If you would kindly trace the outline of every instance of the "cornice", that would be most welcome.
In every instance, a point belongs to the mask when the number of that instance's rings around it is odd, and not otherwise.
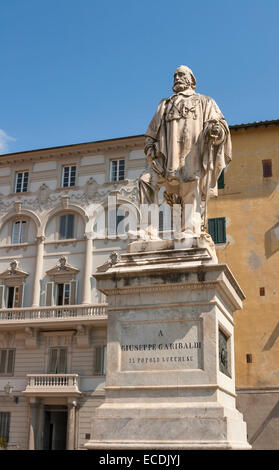
[[[7,162],[20,163],[18,162],[45,160],[46,158],[51,159],[56,159],[66,157],[76,157],[89,154],[93,151],[96,155],[102,152],[111,152],[136,148],[138,147],[143,148],[145,135],[141,134],[139,135],[131,136],[95,141],[61,146],[38,149],[30,150],[26,151],[0,155],[0,166],[5,166]],[[250,128],[257,128],[261,127],[265,128],[279,125],[279,119],[274,120],[258,121],[253,122],[230,125],[230,131],[246,130]]]
[[[77,144],[39,149],[21,152],[0,155],[0,166],[4,166],[8,163],[16,163],[28,161],[35,161],[49,159],[47,160],[57,159],[65,157],[77,157],[90,155],[93,152],[92,158],[93,158],[101,153],[108,152],[114,152],[126,150],[133,150],[137,148],[143,148],[144,135],[138,135],[140,136],[135,136],[104,140],[100,141]]]

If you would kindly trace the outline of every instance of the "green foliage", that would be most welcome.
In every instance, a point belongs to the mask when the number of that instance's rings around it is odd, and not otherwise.
[[[7,448],[8,443],[8,439],[3,437],[0,437],[0,448],[5,449]]]

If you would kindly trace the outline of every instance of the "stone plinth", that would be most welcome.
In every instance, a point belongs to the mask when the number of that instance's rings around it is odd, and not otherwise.
[[[156,251],[138,251],[138,245],[131,245],[128,252],[106,270],[95,275],[98,289],[107,295],[109,304],[108,321],[106,400],[95,412],[92,421],[91,439],[85,446],[90,449],[248,449],[246,426],[241,415],[235,408],[234,341],[233,311],[242,308],[243,294],[227,265],[214,264],[210,251],[205,247],[180,250],[171,248],[169,241],[156,244]],[[152,249],[152,242],[147,247]]]

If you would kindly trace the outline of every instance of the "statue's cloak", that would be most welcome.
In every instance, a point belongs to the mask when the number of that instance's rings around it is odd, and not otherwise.
[[[229,128],[219,108],[213,99],[196,93],[192,90],[186,90],[161,101],[153,118],[150,123],[146,133],[146,137],[156,141],[156,154],[163,158],[163,177],[175,176],[181,181],[191,181],[199,179],[201,191],[208,196],[209,192],[217,194],[217,181],[222,171],[228,164],[232,157],[232,149]],[[213,144],[209,137],[209,130],[214,122],[219,122],[222,130],[222,137]]]

